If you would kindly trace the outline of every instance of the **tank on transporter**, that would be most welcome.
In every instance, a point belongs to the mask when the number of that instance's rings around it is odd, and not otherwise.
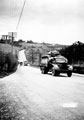
[[[43,74],[48,74],[46,73],[51,72],[53,76],[57,76],[61,73],[65,73],[69,76],[67,77],[71,77],[72,75],[73,68],[71,64],[70,66],[68,63],[68,60],[63,56],[58,52],[60,51],[55,51],[57,50],[48,52],[48,54],[42,56],[41,58],[40,69]]]

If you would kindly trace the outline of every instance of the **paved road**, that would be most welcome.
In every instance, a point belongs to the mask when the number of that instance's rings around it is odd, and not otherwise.
[[[60,76],[56,77],[54,77],[51,75],[50,74],[46,75],[41,74],[39,69],[27,66],[26,68],[25,66],[20,68],[19,68],[16,73],[13,74],[0,80],[0,89],[2,86],[4,96],[7,97],[7,100],[11,101],[13,107],[15,107],[14,109],[19,113],[21,117],[20,119],[23,120],[84,120],[84,76],[82,75],[73,74],[72,77],[67,77],[67,75],[65,74],[61,74]]]

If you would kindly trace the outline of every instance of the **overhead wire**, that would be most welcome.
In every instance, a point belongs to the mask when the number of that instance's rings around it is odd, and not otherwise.
[[[21,11],[18,22],[16,27],[16,31],[17,31],[18,27],[20,23],[20,22],[23,12],[26,2],[26,0],[24,0],[24,1]]]

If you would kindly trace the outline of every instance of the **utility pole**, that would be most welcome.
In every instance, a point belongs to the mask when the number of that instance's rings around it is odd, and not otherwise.
[[[12,55],[13,53],[13,40],[14,42],[13,31],[12,33]]]
[[[6,35],[6,43],[7,45],[7,41],[8,35]]]
[[[11,51],[13,55],[13,42],[15,37],[17,37],[17,32],[8,32],[8,34],[11,39],[11,45],[12,49],[11,47],[12,50]]]

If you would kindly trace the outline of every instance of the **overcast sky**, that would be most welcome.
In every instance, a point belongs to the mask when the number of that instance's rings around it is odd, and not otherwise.
[[[84,0],[26,0],[26,2],[22,16],[17,30],[17,38],[20,39],[20,38],[24,40],[32,40],[36,42],[46,42],[50,43],[67,44],[71,44],[74,42],[79,40],[79,41],[83,42],[84,40]],[[24,1],[25,0],[0,0],[0,35],[5,34],[6,34],[9,32],[16,31],[16,28],[20,14]]]

